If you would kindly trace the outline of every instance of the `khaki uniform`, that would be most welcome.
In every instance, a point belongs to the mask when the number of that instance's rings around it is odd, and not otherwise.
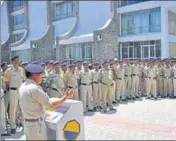
[[[76,92],[75,93],[73,97],[74,100],[80,100],[78,92],[78,82],[79,76],[74,72],[68,71],[65,77],[65,82],[66,88],[74,88]]]
[[[157,90],[159,95],[163,96],[164,94],[164,84],[163,86],[164,82],[164,78],[163,75],[164,77],[163,72],[163,67],[157,67],[158,74],[157,81]]]
[[[81,84],[80,89],[80,98],[83,103],[84,112],[88,111],[87,110],[86,106],[88,106],[88,110],[92,110],[93,109],[92,100],[93,100],[92,93],[92,84],[93,76],[91,71],[86,72],[82,70],[80,73],[80,76],[79,76]]]
[[[139,96],[139,81],[140,69],[139,65],[133,65],[132,68],[132,91],[133,89],[132,97]]]
[[[116,99],[117,91],[117,80],[114,80],[113,83],[114,84],[113,87],[112,100],[114,102],[116,102],[117,98]],[[113,64],[113,67],[114,75],[117,76],[117,70],[118,66],[115,64]]]
[[[101,96],[102,98],[100,90],[100,86],[99,79],[100,81],[99,75],[100,77],[100,72],[95,70],[92,70],[93,80],[92,87],[93,85],[93,106],[96,107],[101,105]]]
[[[143,76],[144,80],[143,85],[144,83],[144,88],[143,92],[145,92],[142,94],[147,94],[147,90],[148,82],[148,75],[147,77],[148,66],[145,66],[143,69]]]
[[[173,70],[174,79],[173,82],[174,92],[174,96],[176,96],[176,67],[174,67]]]
[[[112,69],[102,69],[100,72],[100,78],[101,86],[102,98],[103,106],[104,110],[107,110],[107,104],[111,107],[109,108],[113,108],[112,101],[113,87],[113,83],[114,77]]]
[[[132,92],[131,87],[132,89],[132,66],[130,65],[125,65],[125,75],[124,73],[125,77],[125,88],[126,86],[125,95],[128,99],[129,98],[131,97]]]
[[[157,70],[154,66],[153,68],[149,67],[147,71],[148,80],[147,87],[147,96],[149,97],[151,94],[155,97],[157,97],[157,85],[156,81],[157,83],[156,77],[157,79]]]
[[[60,73],[58,73],[54,70],[50,71],[48,76],[47,79],[47,80],[49,84],[49,96],[52,97],[56,97],[60,98],[62,95],[62,94],[65,90],[65,84],[63,79]]]
[[[0,109],[1,107],[0,120],[0,136],[2,132],[2,134],[5,133],[6,129],[6,119],[5,115],[6,111],[5,110],[4,97],[4,92],[2,88],[1,89],[0,99],[1,101]]]
[[[34,82],[33,80],[27,79],[21,86],[19,90],[20,96],[20,104],[23,114],[25,120],[24,123],[24,132],[26,136],[27,140],[47,140],[47,130],[46,125],[44,120],[45,114],[45,108],[50,105],[50,100],[47,94],[43,91],[41,87]],[[33,121],[35,118],[35,120],[37,119],[39,121]]]
[[[125,99],[126,99],[125,90],[125,78],[124,77],[125,71],[124,67],[118,67],[117,72],[117,84],[116,82],[117,86],[116,85],[117,90],[116,88],[117,94],[116,92],[117,95],[116,96],[117,100],[120,100],[120,98]]]
[[[26,79],[24,75],[23,69],[19,67],[19,69],[17,70],[13,67],[10,68],[5,71],[4,78],[4,80],[7,82],[9,82],[10,94],[10,117],[11,127],[12,129],[16,129],[16,119],[17,111],[19,107],[19,88],[25,79]]]
[[[164,96],[167,96],[169,93],[170,97],[172,95],[173,87],[172,77],[173,75],[173,70],[170,66],[169,68],[165,67],[164,70]]]

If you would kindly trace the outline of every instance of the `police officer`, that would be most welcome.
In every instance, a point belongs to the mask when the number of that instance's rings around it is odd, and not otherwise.
[[[50,97],[61,97],[63,92],[65,91],[65,84],[63,79],[61,75],[60,64],[59,66],[59,61],[55,61],[53,64],[52,69],[49,73],[48,78],[47,76],[47,80],[49,83],[49,93]]]
[[[93,79],[92,83],[93,93],[93,102],[94,110],[100,109],[101,103],[101,98],[100,85],[99,81],[100,77],[99,79],[100,74],[99,67],[99,63],[95,63],[93,64],[93,68],[92,72],[93,78],[91,79]]]
[[[80,89],[80,96],[81,100],[83,103],[84,113],[85,113],[88,111],[86,110],[91,111],[93,110],[92,99],[93,101],[92,96],[92,81],[93,77],[92,73],[89,69],[89,63],[85,61],[84,63],[83,61],[83,68],[80,73],[80,76],[79,76],[81,84]],[[88,107],[88,108],[86,107],[87,105]]]
[[[151,61],[149,67],[147,71],[148,80],[147,91],[147,98],[150,98],[152,93],[152,95],[156,100],[157,98],[157,79],[156,81],[158,74],[157,69],[158,68],[154,67],[154,62]]]
[[[5,111],[5,116],[8,120],[9,118],[9,113],[8,109],[10,100],[9,96],[9,92],[6,88],[6,85],[4,79],[2,78],[3,80],[2,81],[2,85],[1,83],[2,87],[2,88],[4,92],[4,97]],[[2,71],[2,77],[5,77],[4,76],[4,74],[7,69],[8,69],[8,65],[7,62],[3,62],[1,65]]]
[[[61,98],[57,98],[57,100],[51,100],[38,84],[40,84],[42,78],[42,74],[44,71],[43,67],[37,64],[31,64],[26,67],[26,68],[25,67],[27,80],[22,84],[19,91],[20,93],[20,105],[23,113],[24,119],[24,132],[26,136],[27,140],[47,140],[47,131],[45,123],[45,109],[48,108],[57,107],[67,99],[74,94],[74,90],[67,91]]]
[[[140,68],[138,60],[135,60],[134,65],[132,67],[132,86],[133,94],[132,92],[133,96],[133,97],[138,98],[139,98],[139,82]]]
[[[113,84],[114,78],[114,77],[112,69],[110,69],[109,64],[109,62],[108,61],[104,61],[102,65],[103,65],[103,69],[100,72],[100,80],[101,86],[102,98],[103,106],[103,110],[106,114],[107,110],[107,107],[108,109],[107,104],[108,104],[110,110],[114,110],[112,102]]]
[[[71,64],[70,66],[69,64],[69,68],[67,74],[66,72],[65,84],[66,86],[64,87],[68,88],[75,89],[75,94],[73,98],[75,100],[80,100],[78,92],[78,81],[79,77],[76,73],[75,71],[76,65],[75,64]]]
[[[6,82],[6,88],[10,90],[9,93],[10,91],[10,115],[11,129],[11,133],[16,133],[16,116],[18,108],[19,96],[19,88],[25,79],[24,72],[22,68],[20,67],[19,66],[19,60],[18,56],[16,56],[11,59],[12,61],[13,66],[5,71],[4,78],[4,79]]]
[[[22,62],[21,67],[24,68],[28,65],[28,62]]]
[[[67,71],[68,67],[67,69],[67,65],[64,61],[61,65],[61,76],[64,81],[65,84],[66,80],[66,75]]]

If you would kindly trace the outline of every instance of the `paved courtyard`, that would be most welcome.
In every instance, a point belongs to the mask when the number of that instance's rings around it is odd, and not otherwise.
[[[86,140],[94,140],[92,139],[101,140],[119,140],[117,139],[126,140],[132,140],[136,139],[147,140],[151,139],[156,140],[171,140],[176,139],[176,114],[175,110],[176,104],[176,100],[168,99],[156,100],[158,101],[141,99],[137,101],[129,101],[128,103],[124,103],[115,106],[116,111],[111,112],[104,114],[99,112],[93,113],[88,113],[85,117],[85,136]],[[16,135],[6,138],[6,140],[10,140],[14,139],[15,140],[20,139],[18,140],[26,139],[22,132],[19,131]]]

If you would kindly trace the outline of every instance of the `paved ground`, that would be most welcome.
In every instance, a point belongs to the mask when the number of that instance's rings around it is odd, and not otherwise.
[[[139,140],[139,139],[143,140],[147,140],[151,139],[156,140],[171,140],[176,139],[176,114],[175,110],[176,104],[176,100],[166,99],[165,99],[155,101],[151,100],[144,100],[132,101],[115,106],[116,111],[105,114],[99,112],[93,113],[88,113],[85,117],[85,134],[86,140],[90,139],[103,140],[111,140],[109,139],[116,140],[120,139],[129,140],[135,140],[133,139]],[[18,132],[17,134],[12,137],[6,138],[6,140],[26,139],[22,132]]]

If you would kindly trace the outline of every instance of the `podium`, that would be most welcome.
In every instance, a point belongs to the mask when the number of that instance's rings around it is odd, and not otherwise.
[[[46,111],[47,114],[45,122],[46,122],[48,133],[48,139],[51,140],[85,140],[84,131],[84,118],[83,109],[83,105],[81,101],[71,100],[67,100],[57,109],[55,109],[51,111]]]

